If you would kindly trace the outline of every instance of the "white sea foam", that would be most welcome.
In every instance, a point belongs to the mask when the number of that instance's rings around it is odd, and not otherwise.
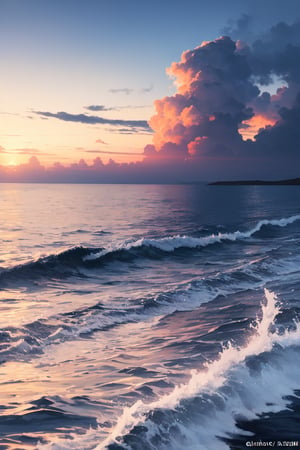
[[[91,430],[85,436],[76,437],[74,441],[62,441],[37,448],[45,450],[90,449],[99,450],[104,449],[111,443],[115,442],[119,436],[123,436],[129,433],[135,425],[146,423],[148,429],[147,438],[160,433],[160,426],[149,419],[149,413],[155,410],[174,410],[183,401],[199,397],[204,394],[219,397],[224,407],[213,407],[213,396],[211,401],[212,407],[211,413],[207,412],[203,415],[201,423],[193,421],[193,417],[186,423],[176,423],[185,441],[184,448],[192,450],[209,450],[228,449],[227,445],[215,436],[228,436],[228,433],[242,432],[236,428],[236,416],[242,416],[249,420],[257,418],[257,414],[264,412],[276,412],[282,410],[288,402],[284,396],[293,394],[294,389],[299,388],[300,369],[297,359],[298,352],[296,347],[300,341],[300,324],[295,324],[294,330],[287,331],[281,335],[269,330],[280,310],[276,303],[276,298],[274,294],[265,289],[266,304],[262,306],[262,318],[258,320],[252,336],[244,347],[238,348],[230,345],[221,352],[218,359],[207,364],[206,369],[192,372],[190,380],[186,383],[178,386],[170,393],[161,397],[149,404],[139,400],[131,406],[125,408],[108,437],[103,440],[103,430]],[[249,369],[247,361],[273,349],[274,343],[285,349],[280,355],[280,359],[261,364],[261,370],[256,374]],[[170,434],[170,439],[167,445],[162,444],[159,448],[177,450],[182,449],[182,444]],[[225,386],[230,387],[229,391],[224,390]]]
[[[299,343],[300,335],[300,327],[298,323],[295,331],[287,332],[283,335],[273,334],[268,331],[280,309],[276,304],[276,298],[274,294],[265,289],[267,303],[262,308],[262,318],[258,322],[255,332],[245,347],[239,348],[230,346],[223,350],[218,359],[207,365],[207,371],[193,371],[188,383],[178,386],[170,393],[149,404],[139,401],[124,410],[115,427],[108,438],[96,447],[97,450],[103,449],[118,437],[127,433],[136,425],[144,421],[150,411],[157,409],[175,409],[182,400],[196,396],[203,392],[214,393],[228,381],[228,372],[240,367],[247,357],[258,355],[272,349],[275,342],[283,346]],[[268,398],[274,404],[280,405],[279,409],[285,404],[281,397],[285,394],[292,394],[293,388],[297,388],[296,377],[294,381],[294,386],[291,387],[291,381],[281,370],[276,372],[269,367],[264,374],[265,380],[261,380],[259,386],[250,376],[248,370],[242,365],[244,385],[249,392],[250,397],[255,398],[255,404],[253,409],[257,412],[265,409]],[[226,411],[222,413],[223,419],[221,423],[227,425],[219,427],[218,432],[227,432],[234,427],[234,421],[231,413],[228,420],[228,405]],[[202,429],[201,439],[202,445],[198,444],[197,448],[216,448],[217,442],[212,444],[211,429],[207,437],[211,442],[210,447],[206,446]],[[240,403],[239,412],[249,417],[250,409],[243,406],[241,401],[233,398],[232,403]],[[276,378],[277,393],[273,382]],[[177,448],[175,443],[169,448]],[[225,446],[220,442],[218,446]],[[233,405],[231,404],[229,410]]]
[[[275,295],[266,290],[264,291],[268,302],[262,306],[262,318],[258,323],[255,333],[245,347],[239,348],[231,346],[223,350],[218,359],[207,365],[207,370],[203,371],[193,371],[189,382],[178,386],[170,393],[149,404],[139,401],[135,403],[130,407],[125,408],[123,413],[108,438],[96,447],[97,450],[103,449],[118,437],[127,433],[136,425],[144,421],[148,413],[158,408],[163,408],[174,409],[183,399],[190,398],[199,394],[202,390],[214,392],[223,385],[227,380],[227,374],[228,370],[244,361],[246,357],[256,355],[272,349],[274,338],[269,332],[269,328],[279,311],[275,303]]]
[[[169,236],[159,239],[152,239],[142,238],[136,241],[122,243],[116,246],[109,246],[105,249],[97,253],[94,253],[85,257],[84,260],[94,260],[116,251],[125,250],[129,250],[134,248],[138,248],[143,246],[156,248],[165,252],[172,252],[177,249],[182,248],[190,248],[205,247],[212,244],[224,241],[233,241],[247,239],[260,230],[264,226],[269,225],[283,227],[293,223],[298,220],[300,220],[300,215],[295,215],[287,218],[268,220],[267,219],[259,221],[254,227],[247,231],[239,231],[224,233],[213,234],[211,235],[198,238],[193,237],[176,235],[177,236]]]
[[[188,311],[205,303],[214,301],[220,295],[225,296],[248,290],[255,290],[260,289],[268,283],[280,280],[289,280],[299,276],[299,255],[278,260],[269,260],[267,256],[236,266],[223,269],[221,274],[217,273],[208,278],[188,283],[183,283],[176,288],[168,291],[164,290],[163,297],[158,293],[154,299],[153,308],[143,306],[148,303],[140,301],[135,306],[133,305],[128,309],[115,310],[112,314],[104,314],[101,310],[96,312],[88,310],[84,313],[80,314],[76,322],[72,316],[72,326],[68,327],[62,326],[51,334],[44,340],[33,345],[17,345],[14,341],[9,350],[16,354],[20,353],[25,354],[35,353],[37,344],[39,349],[45,351],[49,345],[58,343],[62,341],[76,339],[83,334],[94,332],[133,321],[134,322],[154,320],[177,311]],[[237,277],[237,270],[247,277]],[[64,317],[63,317],[64,325],[68,325]],[[59,324],[62,317],[57,316]],[[8,348],[2,351],[7,352]],[[263,266],[264,271],[260,270]]]
[[[141,302],[137,307],[126,310],[114,311],[115,314],[108,315],[104,315],[102,311],[96,314],[90,313],[83,314],[79,319],[77,323],[74,323],[74,318],[72,318],[72,326],[69,330],[61,328],[47,339],[46,346],[50,343],[56,343],[62,339],[71,338],[75,338],[86,333],[90,333],[117,325],[120,325],[131,321],[135,322],[146,321],[173,313],[176,311],[188,311],[200,306],[201,304],[210,302],[214,300],[220,295],[228,295],[251,289],[261,288],[265,283],[259,279],[256,283],[252,280],[251,281],[239,280],[241,281],[234,280],[229,274],[224,276],[224,285],[222,288],[209,286],[204,282],[190,283],[178,290],[173,291],[171,290],[162,298],[158,295],[155,297],[156,307],[152,308],[145,308]]]

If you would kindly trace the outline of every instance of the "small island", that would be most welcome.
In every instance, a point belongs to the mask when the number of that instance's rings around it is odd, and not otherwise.
[[[212,182],[208,184],[210,185],[260,185],[258,186],[265,185],[300,185],[300,178],[293,178],[295,179],[279,180],[270,181],[256,180],[249,180],[229,181],[222,181]]]

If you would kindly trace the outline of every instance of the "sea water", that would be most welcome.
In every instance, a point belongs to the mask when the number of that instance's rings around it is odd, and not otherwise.
[[[288,447],[300,446],[300,325],[300,194],[298,186],[115,185],[1,184],[0,311],[0,449],[100,449],[121,450],[240,449],[257,446]]]

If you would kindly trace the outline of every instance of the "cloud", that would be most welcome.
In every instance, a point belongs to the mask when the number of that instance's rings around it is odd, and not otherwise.
[[[84,108],[89,111],[97,112],[102,111],[108,111],[116,109],[117,108],[110,107],[106,107],[103,105],[88,105],[90,106],[85,106]]]
[[[176,90],[175,94],[154,101],[155,113],[148,123],[153,131],[152,140],[144,149],[143,160],[135,163],[117,163],[111,159],[106,165],[97,157],[92,164],[81,160],[77,163],[67,167],[60,165],[42,169],[33,159],[27,168],[23,168],[27,175],[34,170],[34,179],[81,182],[167,182],[211,180],[215,179],[284,178],[299,177],[300,153],[300,21],[291,24],[279,23],[257,39],[252,37],[248,43],[237,40],[238,36],[224,36],[213,41],[205,42],[193,49],[185,51],[178,62],[173,62],[167,70],[168,75],[174,79]],[[122,134],[142,133],[151,134],[147,121],[111,119],[90,115],[61,112],[56,113],[36,111],[41,117],[81,123],[110,125],[110,131]],[[250,35],[250,20],[246,15],[231,31],[232,35]],[[123,88],[111,90],[129,95],[133,89]],[[270,93],[274,87],[274,79],[278,88],[275,94]],[[86,153],[105,153],[99,150],[91,150]],[[5,180],[5,172],[3,168],[1,178]],[[120,152],[106,152],[116,156]],[[247,24],[248,33],[242,33]],[[20,178],[22,171],[15,169]]]
[[[249,59],[252,67],[253,73],[258,78],[261,83],[266,85],[270,83],[273,73],[289,84],[295,82],[299,85],[300,71],[300,20],[291,25],[281,22],[274,26],[266,33],[253,43],[249,55]]]
[[[148,122],[144,120],[133,120],[111,119],[105,118],[97,116],[93,116],[82,114],[72,114],[65,112],[61,112],[53,113],[45,111],[35,111],[35,115],[36,114],[42,117],[55,118],[64,121],[81,123],[94,125],[95,124],[102,124],[114,126],[122,126],[130,128],[139,128],[148,130],[149,128]]]
[[[204,166],[215,158],[214,164],[222,164],[224,174],[231,173],[233,168],[239,172],[238,176],[248,172],[252,166],[253,172],[261,170],[260,165],[269,160],[278,173],[286,168],[292,171],[296,162],[300,162],[300,137],[299,133],[300,107],[300,21],[291,25],[280,23],[273,27],[259,39],[248,45],[225,36],[209,42],[205,42],[194,49],[183,53],[179,62],[173,62],[166,72],[174,79],[177,90],[176,94],[154,101],[156,112],[149,122],[154,132],[153,143],[146,146],[144,150],[145,157],[150,160],[175,161],[185,161],[194,160],[201,172],[201,158]],[[275,75],[280,87],[274,95],[264,91],[258,84],[272,85]],[[235,34],[250,22],[249,17],[244,16],[235,30]]]
[[[117,109],[138,109],[149,108],[153,106],[151,105],[125,105],[123,106],[119,106],[115,108]]]
[[[40,151],[36,149],[26,148],[22,148],[20,149],[16,149],[11,152],[12,153],[22,155],[47,155],[49,154]]]
[[[115,151],[97,150],[85,150],[86,153],[92,153],[105,154],[120,155],[124,156],[128,155],[133,156],[143,156],[143,152],[138,153],[136,152],[129,152]]]
[[[106,142],[101,139],[97,139],[96,142],[97,143],[105,145],[108,145]]]
[[[117,94],[122,93],[126,95],[128,95],[132,94],[135,90],[135,89],[124,87],[126,88],[113,88],[109,90],[110,93]],[[149,93],[153,90],[154,86],[152,83],[150,86],[144,87],[140,89],[140,93],[145,93],[143,94]]]
[[[27,164],[31,169],[40,169],[44,170],[44,169],[40,162],[36,156],[32,156],[29,160]]]
[[[127,127],[125,128],[124,127],[120,128],[108,129],[107,131],[115,134],[132,135],[138,134],[141,135],[152,135],[153,132],[152,131],[150,127],[147,129],[138,128],[134,127]]]
[[[41,152],[40,150],[29,148],[20,148],[9,150],[5,149],[4,147],[0,146],[0,153],[6,154],[17,155],[50,155],[49,153]],[[53,155],[52,152],[51,155]]]
[[[300,93],[299,93],[296,98],[292,108],[288,108],[282,107],[279,111],[280,118],[275,126],[268,127],[262,130],[257,134],[255,143],[258,151],[263,150],[265,155],[269,155],[278,156],[283,155],[287,160],[295,156],[300,156]]]
[[[134,90],[130,88],[116,88],[114,89],[110,89],[109,92],[115,94],[122,93],[126,95],[131,95]]]
[[[59,162],[55,162],[51,167],[44,167],[34,155],[27,163],[12,167],[6,166],[0,166],[0,179],[4,182],[51,182],[64,183],[68,182],[73,183],[154,183],[152,182],[165,183],[174,182],[174,180],[181,181],[184,171],[189,178],[195,175],[193,166],[184,167],[181,163],[177,165],[173,164],[170,168],[166,165],[154,162],[144,161],[132,163],[118,163],[111,159],[105,165],[99,156],[93,160],[92,163],[88,163],[83,159],[67,166]]]
[[[229,21],[228,25],[224,27],[221,31],[221,35],[229,36],[235,40],[243,40],[248,42],[253,40],[255,38],[255,34],[252,30],[253,18],[248,14],[243,14],[236,20]]]
[[[246,104],[258,96],[259,90],[250,80],[251,70],[246,58],[240,54],[235,42],[226,36],[213,41],[205,43],[197,48],[184,52],[180,62],[172,64],[167,73],[175,79],[177,91],[175,95],[155,101],[156,113],[148,122],[154,131],[153,143],[158,155],[178,158],[180,154],[183,159],[190,156],[225,154],[229,156],[235,155],[243,137],[238,132],[238,127],[243,121],[251,118],[253,114],[252,110]]]
[[[149,87],[143,88],[141,90],[142,93],[148,93],[152,91],[154,87],[154,86],[152,83]]]
[[[152,106],[153,105],[120,105],[112,107],[106,107],[103,105],[91,105],[84,107],[84,108],[89,111],[97,112],[102,111],[117,111],[127,109],[139,109],[148,108]],[[147,88],[141,89],[141,93],[151,92],[149,91],[152,90],[152,86],[151,88]]]

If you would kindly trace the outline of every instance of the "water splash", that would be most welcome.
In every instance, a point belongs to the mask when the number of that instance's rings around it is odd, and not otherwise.
[[[300,324],[296,322],[293,330],[287,330],[283,333],[279,334],[271,329],[280,310],[275,294],[265,289],[265,301],[261,309],[261,317],[257,320],[247,344],[242,347],[235,347],[230,344],[224,348],[217,359],[207,364],[203,370],[192,371],[191,376],[188,382],[178,386],[170,393],[161,397],[149,404],[139,400],[130,407],[126,407],[108,436],[103,440],[103,429],[91,430],[83,436],[77,437],[72,441],[49,444],[39,446],[39,450],[62,450],[79,449],[102,450],[114,443],[120,443],[120,439],[128,435],[135,426],[147,423],[147,439],[159,432],[158,426],[151,421],[151,413],[158,411],[176,410],[182,403],[205,394],[212,398],[217,394],[224,404],[224,408],[216,410],[214,419],[203,416],[203,423],[195,423],[179,424],[182,434],[186,440],[185,448],[194,450],[221,449],[228,449],[228,445],[216,437],[236,432],[235,413],[241,414],[249,419],[254,419],[258,413],[268,410],[275,412],[284,408],[287,402],[282,396],[291,395],[298,385],[300,367],[296,366],[297,373],[291,373],[290,367],[296,356],[283,353],[289,358],[277,367],[271,364],[264,366],[258,382],[247,366],[247,361],[273,349],[275,343],[285,348],[299,343],[300,337]],[[172,435],[168,447],[163,445],[158,448],[171,448],[175,450],[182,448]],[[240,392],[235,392],[234,387],[238,380],[243,380]],[[224,395],[221,389],[232,384],[230,392]],[[126,444],[122,443],[123,448],[132,448]],[[149,448],[154,448],[150,443]]]
[[[248,356],[256,355],[264,351],[271,350],[273,343],[273,337],[269,332],[269,328],[273,323],[276,316],[279,312],[279,308],[276,305],[276,296],[265,288],[266,304],[262,306],[262,317],[257,326],[255,332],[246,346],[242,348],[233,347],[231,344],[221,352],[219,359],[209,363],[204,371],[193,371],[190,379],[188,383],[177,386],[171,393],[166,395],[151,403],[147,404],[139,400],[130,407],[126,407],[114,428],[108,438],[102,443],[95,448],[99,450],[103,449],[108,445],[116,440],[117,437],[126,434],[135,426],[144,421],[148,413],[158,408],[164,408],[173,409],[178,406],[181,400],[195,396],[202,390],[214,391],[223,385],[227,379],[226,372],[234,366],[240,364]]]

